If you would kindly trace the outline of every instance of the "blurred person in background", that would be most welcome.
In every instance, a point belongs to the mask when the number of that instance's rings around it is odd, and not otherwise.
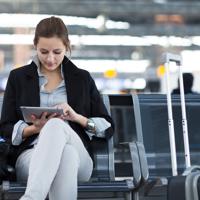
[[[4,96],[1,118],[0,130],[4,137],[10,141],[14,149],[11,162],[15,165],[18,181],[27,181],[27,185],[25,193],[20,200],[44,200],[49,193],[49,200],[73,200],[77,199],[77,187],[78,181],[88,181],[91,176],[93,168],[92,153],[90,149],[90,142],[94,136],[103,137],[110,137],[113,132],[113,123],[103,103],[99,93],[93,80],[88,72],[77,67],[66,57],[66,52],[70,52],[70,42],[68,38],[68,31],[65,25],[61,19],[56,17],[52,17],[41,20],[38,24],[35,31],[34,43],[36,54],[31,63],[18,69],[15,69],[10,72]],[[45,111],[38,119],[34,114],[32,117],[32,123],[25,123],[19,106],[54,107],[63,109],[63,115],[57,115],[56,113],[49,115]]]
[[[197,92],[195,92],[192,90],[194,78],[192,74],[190,73],[183,73],[183,77],[184,93],[187,94],[197,94]],[[180,89],[179,78],[178,80],[178,87],[173,90],[172,93],[173,94],[180,94]]]

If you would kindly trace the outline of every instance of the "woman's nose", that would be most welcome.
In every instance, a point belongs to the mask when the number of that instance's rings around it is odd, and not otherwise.
[[[54,55],[51,53],[50,52],[47,56],[47,61],[52,61],[54,59]]]

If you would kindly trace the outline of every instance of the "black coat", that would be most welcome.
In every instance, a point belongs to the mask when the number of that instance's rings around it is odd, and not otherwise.
[[[33,61],[31,64],[22,67],[11,71],[8,80],[4,96],[3,104],[2,109],[0,127],[1,135],[9,141],[11,141],[12,136],[13,128],[16,122],[23,119],[22,113],[19,106],[40,106],[39,79],[37,69],[37,67]],[[102,117],[104,118],[113,125],[112,119],[109,116],[94,82],[90,75],[87,71],[77,68],[69,59],[65,57],[63,61],[63,72],[66,88],[67,97],[69,105],[78,113],[86,117]],[[87,149],[88,149],[90,141],[89,137],[85,132],[83,128],[78,123],[68,122],[73,129],[79,135]],[[20,153],[25,149],[30,148],[30,143],[34,140],[37,135],[33,135],[28,138],[20,145],[15,147],[14,156],[15,160]],[[108,137],[113,133],[112,128],[110,129]]]

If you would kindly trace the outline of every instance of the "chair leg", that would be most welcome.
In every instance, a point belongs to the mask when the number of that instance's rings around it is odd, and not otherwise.
[[[125,199],[128,200],[132,200],[132,192],[127,193],[125,195]]]
[[[135,192],[133,192],[133,196],[132,200],[139,200],[139,192],[137,191]]]

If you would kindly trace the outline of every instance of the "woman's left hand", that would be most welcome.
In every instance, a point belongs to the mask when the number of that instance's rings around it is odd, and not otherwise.
[[[57,105],[54,107],[61,109],[63,109],[63,113],[65,113],[59,117],[62,118],[60,119],[67,120],[78,123],[79,124],[84,127],[88,126],[87,125],[88,118],[85,117],[75,112],[71,106],[67,103],[62,103]]]
[[[55,107],[59,109],[63,109],[63,113],[65,113],[59,117],[64,120],[68,120],[71,121],[76,122],[78,121],[78,117],[79,117],[77,113],[70,107],[68,103],[62,103],[55,106]]]

